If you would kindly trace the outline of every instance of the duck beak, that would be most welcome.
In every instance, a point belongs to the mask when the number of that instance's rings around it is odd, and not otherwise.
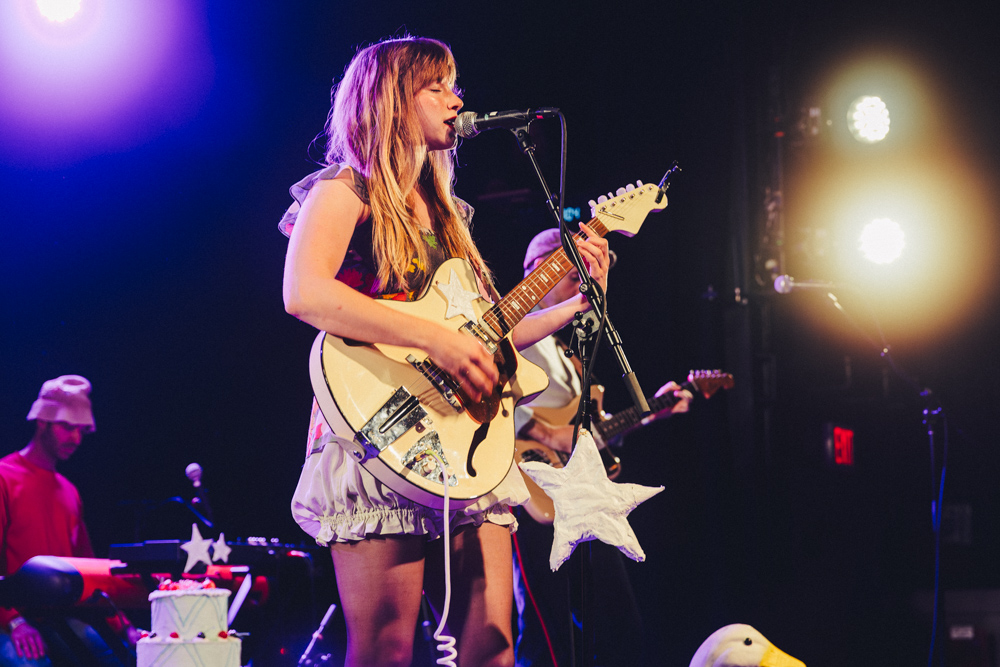
[[[785,653],[776,647],[772,645],[767,650],[759,663],[760,667],[806,667],[803,662]]]

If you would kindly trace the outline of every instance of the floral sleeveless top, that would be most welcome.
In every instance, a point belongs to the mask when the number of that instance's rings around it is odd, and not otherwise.
[[[423,265],[418,256],[414,255],[406,271],[406,287],[403,292],[389,293],[379,289],[372,242],[373,221],[371,217],[356,227],[337,278],[355,290],[375,298],[412,301],[420,296],[426,283],[434,272],[448,257],[439,243],[433,231],[425,228],[421,229],[421,236],[426,246],[427,266]],[[289,237],[301,206],[310,190],[316,182],[335,178],[344,169],[351,169],[345,165],[335,164],[315,172],[290,187],[290,193],[295,201],[287,210],[278,225],[280,231]],[[353,189],[365,204],[369,203],[366,184],[363,177],[351,168]],[[468,225],[473,213],[472,207],[456,197],[457,207],[464,223]]]

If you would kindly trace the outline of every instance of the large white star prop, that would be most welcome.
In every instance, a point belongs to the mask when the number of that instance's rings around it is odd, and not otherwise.
[[[475,300],[482,297],[478,292],[466,291],[462,285],[456,271],[452,268],[449,283],[438,283],[438,288],[447,299],[448,303],[445,319],[449,319],[461,314],[471,321],[475,321],[478,317],[472,305]]]
[[[182,544],[180,548],[187,552],[187,559],[184,571],[186,573],[190,571],[198,562],[203,562],[207,565],[211,565],[211,559],[209,554],[209,550],[213,542],[212,538],[202,538],[199,530],[196,524],[192,524],[192,536],[189,542]]]
[[[216,541],[212,544],[212,561],[220,561],[228,563],[228,558],[232,550],[225,541],[224,534],[220,532],[219,536]]]
[[[553,499],[555,513],[553,546],[550,555],[550,567],[554,572],[570,557],[575,547],[582,542],[597,539],[618,548],[628,557],[638,562],[645,560],[645,555],[627,519],[628,514],[641,503],[662,491],[664,487],[648,487],[635,484],[617,484],[608,479],[592,434],[582,429],[574,452],[564,468],[555,468],[541,462],[521,462],[519,467]]]

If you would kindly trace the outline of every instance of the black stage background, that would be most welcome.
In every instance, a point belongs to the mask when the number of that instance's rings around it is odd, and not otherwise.
[[[721,368],[737,374],[737,388],[694,407],[692,413],[630,437],[625,455],[626,479],[667,489],[634,512],[631,521],[649,559],[631,567],[648,629],[650,664],[685,664],[703,638],[726,622],[747,622],[811,666],[925,661],[930,629],[912,599],[933,582],[929,458],[919,399],[893,376],[882,389],[884,363],[863,338],[814,294],[782,296],[753,280],[752,254],[761,232],[771,131],[767,93],[775,72],[791,124],[819,72],[850,51],[885,43],[916,56],[946,101],[938,131],[961,149],[967,168],[985,185],[986,213],[977,220],[940,221],[976,238],[980,254],[948,274],[929,264],[923,279],[952,286],[958,298],[974,295],[959,317],[929,331],[911,325],[934,317],[889,314],[882,320],[898,365],[934,391],[948,409],[951,433],[947,500],[971,507],[971,532],[945,545],[941,579],[949,588],[999,588],[996,387],[997,291],[991,280],[995,255],[1000,93],[996,3],[875,3],[500,3],[467,9],[444,3],[193,3],[207,30],[214,69],[211,92],[197,114],[131,149],[66,160],[52,146],[38,146],[44,165],[5,156],[0,167],[2,342],[0,349],[0,439],[4,453],[24,446],[31,434],[23,418],[42,380],[73,372],[91,378],[98,430],[62,470],[80,488],[96,548],[143,538],[188,538],[185,519],[146,506],[190,491],[183,469],[193,460],[201,463],[219,525],[228,539],[258,535],[303,541],[287,510],[303,453],[310,398],[306,361],[314,330],[283,313],[280,289],[285,242],[275,225],[290,201],[286,188],[314,168],[306,148],[323,125],[332,82],[358,46],[401,31],[441,38],[454,47],[467,108],[476,111],[548,105],[562,108],[569,128],[568,204],[575,206],[636,179],[656,182],[675,159],[681,163],[665,213],[651,216],[636,239],[613,238],[620,261],[611,278],[610,308],[646,393],[693,368]],[[506,132],[470,139],[461,149],[457,193],[477,206],[474,234],[498,275],[502,292],[515,284],[525,243],[548,223],[530,167]],[[822,463],[823,424],[832,420],[855,427],[856,466],[837,471]],[[556,186],[557,123],[536,124],[539,152]],[[627,403],[610,354],[599,364],[612,409]],[[481,195],[525,189],[527,195],[484,199]],[[852,358],[854,382],[846,384],[842,358]],[[736,305],[733,287],[742,285],[747,304]]]

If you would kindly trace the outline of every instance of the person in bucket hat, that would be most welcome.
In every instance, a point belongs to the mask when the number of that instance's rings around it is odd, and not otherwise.
[[[82,442],[83,435],[95,431],[95,424],[90,401],[91,383],[80,375],[64,375],[44,382],[27,415],[27,421],[35,421],[34,435],[27,446],[0,459],[0,575],[6,576],[15,572],[30,558],[41,555],[92,558],[94,554],[84,521],[82,501],[76,487],[56,470],[57,465],[69,459]],[[44,634],[14,609],[0,608],[0,667],[19,665],[43,666],[51,664]],[[90,626],[70,618],[70,627],[98,657],[101,665],[121,664],[111,659],[110,650]]]
[[[36,420],[52,423],[64,422],[69,425],[78,426],[85,433],[94,433],[95,427],[89,396],[92,384],[85,378],[78,375],[64,375],[44,383],[27,416],[27,421]]]

